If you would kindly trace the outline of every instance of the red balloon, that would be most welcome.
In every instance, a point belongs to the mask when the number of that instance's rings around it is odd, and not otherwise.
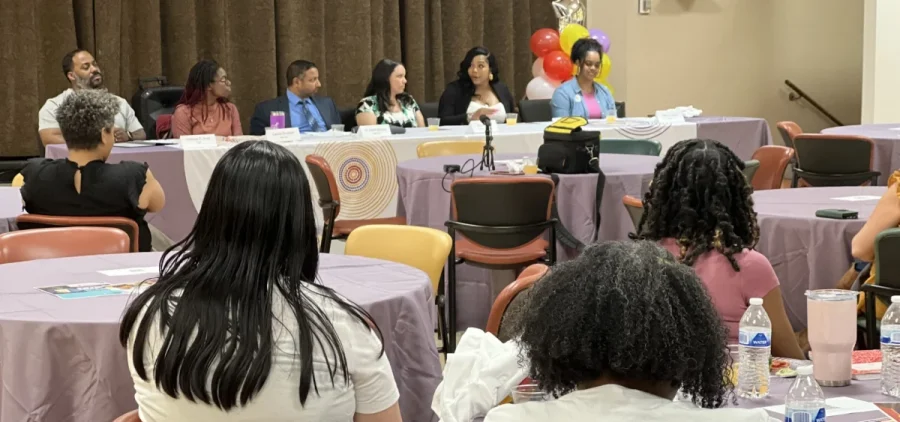
[[[573,65],[569,57],[563,51],[553,51],[544,56],[543,69],[546,76],[551,79],[559,81],[566,81],[572,77],[572,73]]]
[[[538,57],[543,57],[552,51],[561,51],[559,34],[557,30],[548,28],[544,28],[536,31],[532,36],[530,42],[531,51]]]

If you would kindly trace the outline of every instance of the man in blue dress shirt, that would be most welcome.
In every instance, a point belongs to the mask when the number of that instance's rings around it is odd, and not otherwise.
[[[277,111],[283,112],[285,117],[285,127],[297,127],[301,133],[308,132],[323,132],[329,130],[331,125],[341,123],[340,115],[333,100],[329,97],[315,95],[321,86],[319,78],[319,72],[314,63],[304,60],[297,60],[289,65],[286,73],[287,89],[285,95],[259,103],[255,108],[250,124],[250,135],[265,135],[265,128],[269,126],[270,112]]]

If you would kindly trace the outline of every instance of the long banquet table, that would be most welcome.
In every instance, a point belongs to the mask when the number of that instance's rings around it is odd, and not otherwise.
[[[341,194],[341,218],[356,219],[396,216],[398,190],[396,168],[399,162],[416,158],[416,147],[419,143],[432,140],[483,139],[483,133],[473,133],[468,126],[453,126],[434,131],[422,128],[411,129],[405,134],[382,139],[361,139],[351,135],[329,133],[305,136],[303,142],[284,145],[302,159],[308,154],[323,155],[334,170]],[[173,240],[180,240],[188,233],[194,221],[214,166],[232,144],[222,143],[217,148],[185,149],[169,146],[155,146],[139,148],[114,148],[109,161],[129,160],[147,163],[166,192],[167,205],[160,213],[148,217],[148,222]],[[616,123],[592,122],[587,130],[599,130],[604,139],[656,139],[666,148],[681,140],[697,137],[716,139],[732,148],[743,159],[748,159],[758,147],[771,143],[768,125],[764,119],[731,117],[699,117],[680,124],[652,124],[649,119],[619,119]],[[548,123],[521,123],[513,126],[499,125],[494,135],[496,153],[534,154],[543,142],[543,130]],[[45,150],[48,158],[63,158],[67,152],[64,145],[52,145]],[[318,194],[313,189],[314,201]]]

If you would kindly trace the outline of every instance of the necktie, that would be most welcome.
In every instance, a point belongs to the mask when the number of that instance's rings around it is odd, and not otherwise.
[[[301,100],[302,109],[305,117],[313,132],[320,132],[321,128],[311,112],[309,106],[310,100]]]

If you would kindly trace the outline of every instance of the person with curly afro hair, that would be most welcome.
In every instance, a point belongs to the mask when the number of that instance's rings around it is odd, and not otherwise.
[[[725,328],[705,289],[691,269],[677,262],[671,254],[653,242],[646,241],[598,243],[590,246],[575,260],[558,264],[533,287],[526,312],[521,316],[520,360],[529,367],[529,375],[543,391],[558,396],[557,400],[498,406],[488,413],[484,422],[565,421],[724,421],[735,422],[768,421],[765,410],[717,409],[734,400],[730,378],[731,359],[727,350]],[[679,389],[691,397],[693,404],[672,401]]]
[[[774,356],[805,359],[786,314],[777,277],[767,258],[753,249],[759,240],[759,230],[751,196],[752,188],[743,175],[744,163],[729,148],[714,140],[692,139],[675,144],[656,167],[650,189],[643,199],[644,213],[632,238],[656,241],[670,251],[681,262],[693,268],[708,290],[729,331],[729,343],[737,343],[739,321],[746,310],[750,298],[758,297],[763,299],[763,305],[772,322],[772,352]]]

